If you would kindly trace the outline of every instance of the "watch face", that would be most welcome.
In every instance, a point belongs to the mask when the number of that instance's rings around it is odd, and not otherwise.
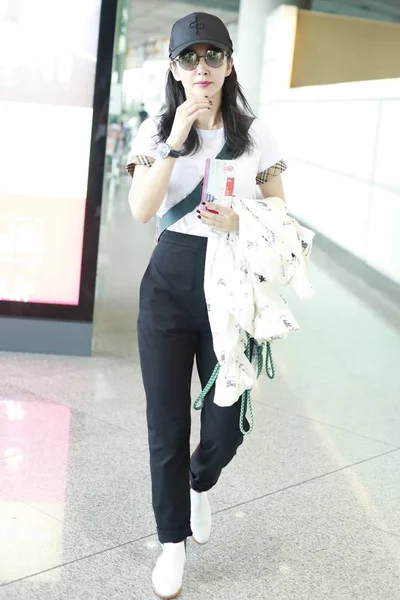
[[[170,148],[167,143],[162,143],[158,145],[157,152],[158,156],[163,159],[168,157],[170,152]]]

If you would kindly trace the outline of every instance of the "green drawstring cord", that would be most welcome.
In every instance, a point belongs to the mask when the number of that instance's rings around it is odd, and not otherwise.
[[[217,363],[211,376],[207,384],[198,397],[195,401],[193,407],[196,410],[201,410],[204,404],[205,397],[215,383],[217,379],[220,369],[220,365],[221,364]]]
[[[267,376],[271,380],[275,378],[275,368],[272,355],[272,350],[270,342],[266,342],[266,360],[265,364]]]
[[[265,370],[269,379],[275,378],[275,369],[272,355],[271,342],[266,342],[259,344],[247,334],[247,343],[245,351],[246,356],[251,363],[254,346],[256,347],[257,357],[257,379],[260,376],[264,365],[264,348],[265,350]],[[251,390],[245,390],[241,398],[241,406],[239,426],[242,434],[246,435],[252,432],[254,427],[254,417],[251,399]],[[207,384],[194,402],[193,408],[196,410],[201,410],[204,404],[205,398],[208,393],[217,380],[220,370],[220,364],[217,363],[211,376]],[[247,430],[245,428],[246,414],[248,411],[248,420],[249,426]]]

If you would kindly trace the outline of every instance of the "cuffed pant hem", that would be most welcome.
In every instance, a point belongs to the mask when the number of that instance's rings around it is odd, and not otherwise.
[[[210,483],[200,482],[196,482],[191,472],[190,475],[190,487],[195,491],[200,493],[205,492],[207,492],[215,486],[217,482]]]
[[[193,483],[191,484],[191,488],[195,491],[199,493],[207,492],[213,487],[214,487],[213,485],[209,486],[203,486]]]
[[[192,532],[189,526],[188,527],[175,530],[168,530],[168,531],[157,529],[158,533],[158,537],[161,544],[170,543],[179,543],[183,541],[192,536]]]

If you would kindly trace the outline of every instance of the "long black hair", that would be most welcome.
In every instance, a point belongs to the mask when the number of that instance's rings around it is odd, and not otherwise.
[[[249,132],[249,124],[248,117],[254,115],[238,81],[236,70],[233,65],[231,74],[226,77],[222,90],[222,104],[221,108],[226,144],[235,151],[235,156],[239,157],[253,148],[253,141]],[[176,81],[170,69],[167,76],[165,97],[166,103],[165,110],[158,120],[158,129],[156,137],[157,143],[165,142],[170,134],[177,109],[186,99],[184,88],[180,81]],[[200,136],[193,125],[181,150],[181,155],[192,155],[199,151],[201,147]]]

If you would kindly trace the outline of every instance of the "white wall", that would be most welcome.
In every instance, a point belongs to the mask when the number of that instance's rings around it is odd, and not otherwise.
[[[265,65],[261,83],[259,116],[270,123],[278,138],[289,167],[284,177],[289,207],[292,214],[393,280],[400,283],[400,79],[350,83],[289,89],[291,66],[289,49],[285,55],[279,51],[281,40],[286,40],[286,49],[291,46],[296,30],[295,8],[282,6],[266,21]]]
[[[285,179],[289,206],[292,213],[315,229],[400,284],[400,79],[305,88],[289,90],[284,97],[264,103],[260,115],[271,122],[278,136],[289,166]]]

